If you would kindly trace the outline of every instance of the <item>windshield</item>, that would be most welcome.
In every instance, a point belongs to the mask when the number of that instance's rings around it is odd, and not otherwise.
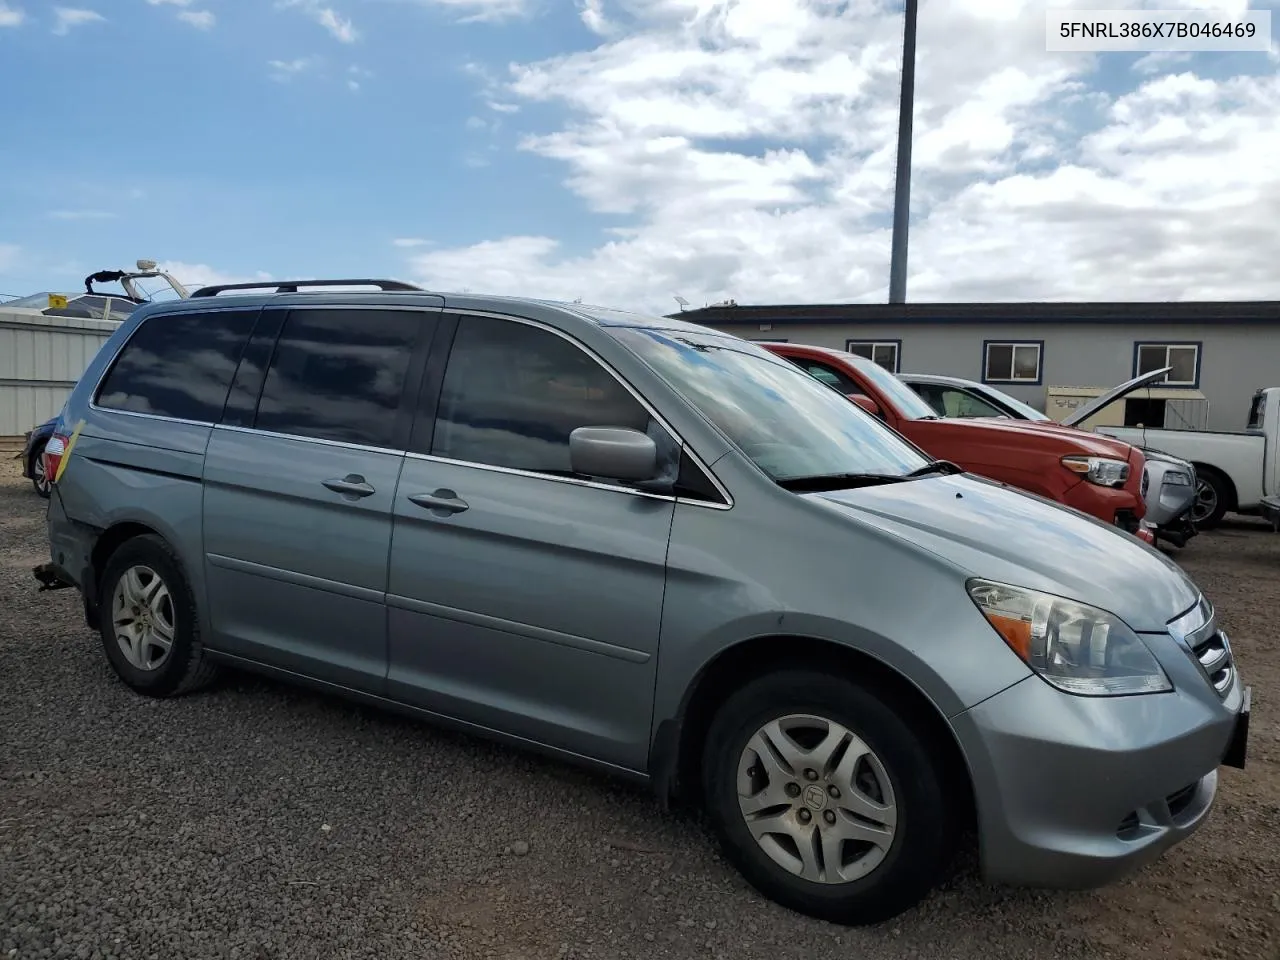
[[[851,354],[845,359],[854,365],[860,374],[874,385],[876,389],[886,396],[904,418],[913,420],[920,419],[937,419],[937,413],[915,392],[895,375],[875,362],[856,355]]]
[[[856,475],[902,477],[926,464],[928,460],[904,439],[838,393],[801,370],[755,346],[735,338],[673,330],[614,327],[608,330],[687,398],[745,454],[776,482],[802,478]]]
[[[5,307],[10,307],[43,310],[49,306],[49,296],[54,295],[46,292],[23,297],[3,302]],[[69,299],[73,299],[78,295],[74,294],[62,294]]]
[[[988,386],[983,388],[988,391],[1003,405],[1011,409],[1025,419],[1035,421],[1049,421],[1050,417],[1026,403],[1002,391]]]

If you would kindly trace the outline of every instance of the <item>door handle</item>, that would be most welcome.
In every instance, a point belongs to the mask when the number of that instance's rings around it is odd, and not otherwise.
[[[411,502],[439,516],[446,516],[462,512],[469,509],[469,503],[457,497],[456,493],[448,489],[442,488],[436,490],[431,494],[415,494],[408,497]]]
[[[332,491],[341,494],[344,499],[353,501],[371,495],[375,492],[375,488],[367,482],[363,476],[353,473],[341,478],[333,478],[322,481],[323,486]]]

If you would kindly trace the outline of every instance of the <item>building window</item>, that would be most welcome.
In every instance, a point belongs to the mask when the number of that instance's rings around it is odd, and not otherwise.
[[[1041,380],[1043,341],[1006,342],[985,341],[984,349],[983,383],[1010,383],[1039,384]]]
[[[849,353],[863,357],[874,362],[895,374],[899,372],[900,341],[869,341],[847,340],[845,350]]]
[[[1166,385],[1194,387],[1198,385],[1200,343],[1144,343],[1140,342],[1135,344],[1134,376],[1138,376],[1167,366],[1172,368],[1163,380],[1155,381]]]

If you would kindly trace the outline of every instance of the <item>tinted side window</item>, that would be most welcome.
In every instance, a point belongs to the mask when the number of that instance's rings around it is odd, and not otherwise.
[[[230,382],[257,315],[257,309],[159,315],[146,318],[130,337],[103,382],[96,402],[100,407],[213,423],[220,418]]]
[[[257,429],[314,438],[380,446],[391,446],[409,364],[421,336],[433,325],[431,315],[416,311],[340,309],[293,310],[286,319],[264,382],[255,422]]]
[[[558,475],[570,475],[569,434],[579,426],[615,426],[650,431],[650,415],[618,381],[582,349],[556,335],[522,323],[485,317],[462,317],[459,324],[442,385],[431,453],[444,458]]]

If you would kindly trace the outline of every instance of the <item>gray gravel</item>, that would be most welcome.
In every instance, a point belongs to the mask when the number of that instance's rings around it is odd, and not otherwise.
[[[43,505],[8,462],[0,463],[0,873],[0,960],[6,957],[147,958],[518,958],[849,958],[956,960],[976,958],[1276,956],[1276,861],[1277,779],[1274,721],[1257,723],[1272,747],[1242,779],[1227,775],[1224,817],[1140,876],[1101,893],[1061,894],[989,888],[964,873],[918,909],[881,928],[851,931],[809,920],[762,901],[725,865],[698,824],[662,813],[645,792],[569,767],[274,683],[235,674],[210,690],[175,701],[155,702],[134,695],[113,678],[71,591],[37,594],[28,568],[45,558]],[[1280,541],[1268,541],[1271,583],[1280,567]],[[1266,661],[1274,679],[1280,655],[1273,641]],[[1189,863],[1205,882],[1186,886]]]

